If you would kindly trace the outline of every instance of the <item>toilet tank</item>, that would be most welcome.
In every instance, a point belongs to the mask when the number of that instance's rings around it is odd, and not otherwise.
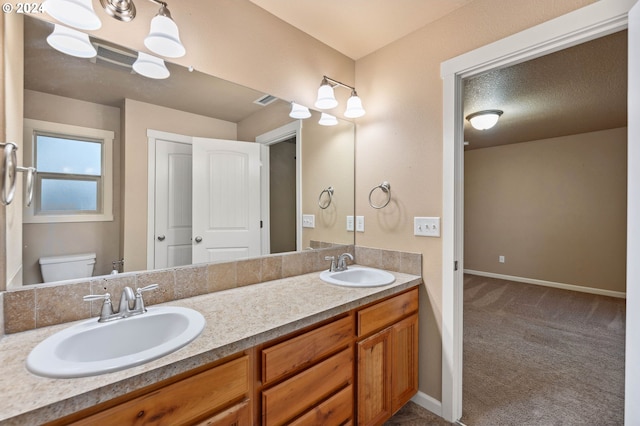
[[[96,257],[96,253],[86,253],[84,254],[68,255],[62,256],[44,257],[39,259],[42,276],[45,283],[50,282],[65,280],[91,277],[93,273]]]

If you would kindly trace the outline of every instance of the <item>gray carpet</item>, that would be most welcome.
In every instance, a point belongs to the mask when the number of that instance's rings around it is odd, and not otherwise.
[[[590,425],[599,426],[623,424],[624,399],[624,366],[625,300],[468,275],[465,277],[464,308],[464,347],[463,412],[462,422],[468,425]]]

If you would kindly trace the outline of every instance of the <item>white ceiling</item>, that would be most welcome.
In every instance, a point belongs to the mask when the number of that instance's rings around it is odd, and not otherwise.
[[[375,51],[382,47],[411,33],[465,5],[473,0],[295,0],[250,0],[250,1],[286,22],[355,60]]]

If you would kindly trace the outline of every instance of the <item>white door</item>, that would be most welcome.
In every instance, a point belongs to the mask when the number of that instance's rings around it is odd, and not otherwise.
[[[192,150],[191,145],[164,140],[156,139],[155,215],[154,246],[155,268],[164,268],[192,264],[192,255],[191,233],[192,227]]]
[[[627,286],[626,290],[627,306],[625,373],[625,425],[637,424],[640,418],[640,405],[637,400],[640,393],[640,334],[637,330],[640,326],[640,261],[640,194],[640,1],[631,8],[628,17],[628,164],[627,189],[628,193],[627,206]]]
[[[193,144],[193,263],[233,260],[257,256],[261,254],[260,219],[260,144],[254,143],[193,137]]]

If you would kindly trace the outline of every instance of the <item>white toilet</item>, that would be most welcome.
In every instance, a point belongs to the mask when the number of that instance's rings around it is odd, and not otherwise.
[[[40,267],[43,279],[45,283],[80,278],[87,278],[92,276],[96,259],[96,253],[81,254],[61,256],[45,257],[39,259]]]

